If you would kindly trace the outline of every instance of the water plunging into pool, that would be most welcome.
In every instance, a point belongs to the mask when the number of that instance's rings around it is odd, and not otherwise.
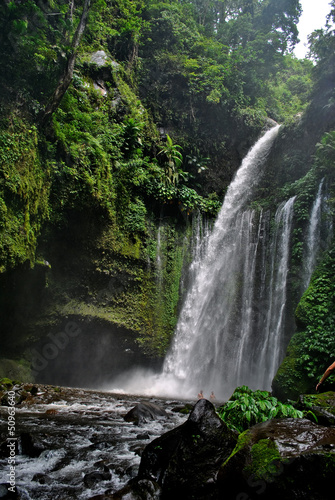
[[[264,165],[279,130],[278,125],[264,134],[246,156],[229,187],[215,225],[209,237],[199,243],[203,248],[194,252],[195,257],[190,269],[189,285],[182,307],[171,347],[166,357],[162,373],[149,381],[144,373],[142,380],[138,373],[134,382],[140,392],[150,392],[158,394],[174,394],[183,397],[192,397],[202,389],[206,398],[213,390],[219,398],[229,397],[236,386],[245,384],[252,388],[270,389],[272,379],[283,356],[286,346],[283,337],[285,327],[287,282],[289,259],[289,250],[294,202],[294,197],[280,204],[272,221],[269,212],[250,208],[250,203],[258,185]],[[124,390],[132,391],[131,382]]]

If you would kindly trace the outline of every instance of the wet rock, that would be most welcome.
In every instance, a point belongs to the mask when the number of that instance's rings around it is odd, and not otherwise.
[[[150,437],[149,433],[142,433],[144,434],[139,434],[135,437],[140,440],[145,440],[150,439]]]
[[[131,478],[135,478],[137,476],[138,470],[138,466],[134,465],[132,465],[126,469],[126,475],[130,477]]]
[[[130,446],[130,451],[134,453],[139,456],[142,456],[145,445],[140,445],[136,444],[132,446]]]
[[[127,413],[124,418],[126,422],[133,422],[137,424],[139,423],[146,422],[149,420],[155,420],[159,418],[167,417],[168,416],[165,410],[156,405],[152,403],[147,402],[143,402],[138,404]]]
[[[50,484],[52,481],[52,479],[48,476],[46,474],[40,473],[38,473],[33,476],[32,481],[39,482],[37,483],[44,484]]]
[[[236,448],[230,457],[221,468],[218,477],[219,498],[224,496],[229,491],[230,498],[250,499],[293,500],[300,498],[313,498],[313,500],[329,500],[334,498],[333,485],[333,480],[335,472],[335,428],[324,427],[313,423],[306,419],[269,420],[271,421],[256,425],[240,435]]]
[[[41,453],[47,449],[43,442],[38,438],[36,436],[32,435],[29,433],[22,433],[20,437],[22,452],[23,455],[27,455],[30,457],[38,457]]]
[[[198,401],[188,419],[184,424],[170,431],[148,444],[143,453],[138,476],[138,480],[147,479],[159,484],[163,490],[163,498],[171,498],[175,495],[185,498],[207,499],[215,498],[215,481],[217,473],[221,465],[229,456],[235,446],[237,437],[218,416],[212,403],[205,399]]]
[[[24,498],[18,493],[17,488],[12,486],[8,483],[3,483],[1,484],[0,485],[0,499],[3,500],[12,500]],[[13,490],[14,487],[14,492]]]
[[[176,413],[188,414],[193,410],[194,406],[194,405],[188,403],[184,405],[175,406],[177,407],[172,408],[172,411]]]
[[[17,440],[13,441],[9,441],[6,439],[5,441],[1,442],[0,447],[0,457],[3,458],[8,458],[10,449],[9,446],[14,449],[13,445],[14,443],[15,449],[15,455],[18,455],[19,451],[18,445],[18,441]]]
[[[103,472],[99,471],[95,471],[88,473],[84,476],[84,481],[85,485],[89,488],[91,488],[97,484],[98,483],[102,481],[110,480],[111,478],[111,474],[109,470]]]
[[[318,424],[326,426],[335,426],[335,393],[332,391],[322,393],[313,395],[300,395],[299,400],[298,409],[302,410],[306,412],[310,412],[310,420],[316,419]]]

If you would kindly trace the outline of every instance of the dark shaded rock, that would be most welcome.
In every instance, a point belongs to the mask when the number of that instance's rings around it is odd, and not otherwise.
[[[109,470],[101,472],[99,471],[95,471],[85,474],[84,479],[83,478],[85,485],[89,488],[91,488],[98,483],[102,481],[110,480],[111,478],[111,474]]]
[[[270,421],[256,425],[240,435],[236,448],[220,470],[218,477],[219,498],[239,498],[240,500],[265,499],[277,500],[281,499],[292,500],[306,498],[317,500],[329,500],[334,498],[333,485],[333,480],[335,472],[335,428],[329,428],[317,425],[305,419],[285,419]]]
[[[30,393],[34,396],[36,396],[38,392],[38,388],[36,386],[32,386],[30,390]]]
[[[127,413],[124,418],[126,422],[133,422],[137,424],[143,422],[150,420],[155,420],[158,418],[166,417],[168,416],[164,409],[160,408],[159,406],[152,403],[147,402],[143,402],[138,404]]]
[[[176,413],[188,414],[193,410],[194,406],[194,405],[188,403],[184,405],[175,406],[177,407],[172,408],[172,411]]]
[[[236,443],[237,437],[216,414],[214,407],[208,400],[203,399],[198,401],[188,419],[185,423],[151,442],[144,450],[139,470],[138,479],[148,479],[158,483],[162,488],[162,498],[172,498],[175,494],[186,499],[190,498],[205,499],[215,498],[216,478],[218,471],[223,462],[228,458]]]
[[[136,437],[137,439],[142,440],[146,439],[150,439],[150,437],[149,433],[144,433],[142,434],[138,434]]]
[[[21,436],[21,441],[22,453],[23,455],[27,455],[32,458],[37,457],[45,450],[47,449],[45,445],[42,442],[42,441],[35,436],[28,433],[22,433]]]
[[[9,500],[20,499],[21,498],[17,490],[17,488],[12,486],[8,483],[3,483],[1,484],[0,485],[0,499],[3,500]],[[8,489],[12,487],[12,490]]]
[[[132,465],[128,467],[125,472],[127,476],[129,476],[131,478],[135,478],[137,476],[138,470],[138,466],[136,465]]]
[[[331,391],[313,395],[300,395],[299,400],[298,409],[307,412],[312,412],[309,419],[313,420],[316,417],[318,424],[326,426],[335,426],[335,393]]]
[[[18,445],[18,441],[16,439],[15,441],[6,439],[5,441],[1,442],[0,447],[0,457],[2,458],[6,458],[6,460],[9,456],[10,451],[14,451],[14,447],[15,449],[15,455],[18,455],[19,451]]]
[[[52,481],[50,477],[45,474],[41,473],[38,473],[34,475],[32,479],[33,481],[38,482],[41,484],[50,484]]]
[[[130,446],[130,451],[131,451],[137,455],[140,456],[142,456],[145,446],[144,444],[142,445],[136,444],[132,446]]]

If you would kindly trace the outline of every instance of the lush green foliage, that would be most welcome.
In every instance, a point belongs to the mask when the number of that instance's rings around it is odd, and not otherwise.
[[[282,393],[284,397],[295,397],[301,393],[314,391],[316,383],[335,356],[335,337],[334,333],[335,323],[334,282],[335,252],[333,244],[324,255],[313,275],[309,286],[301,298],[296,311],[296,316],[298,331],[291,340],[286,357],[276,376],[274,383],[277,391]],[[335,143],[334,131],[324,134],[317,146],[313,165],[308,174],[288,187],[290,194],[297,193],[297,200],[295,206],[296,217],[298,224],[294,232],[293,255],[295,262],[302,262],[303,252],[302,242],[303,238],[302,226],[309,217],[311,205],[318,185],[323,177],[329,194],[328,203],[328,225],[333,223],[335,190],[334,177]]]
[[[49,212],[48,196],[50,179],[48,169],[43,168],[40,161],[37,143],[38,139],[36,127],[29,125],[25,121],[12,117],[11,122],[3,121],[0,131],[0,272],[29,260],[34,263],[37,240],[43,223],[48,218]]]
[[[247,386],[243,386],[236,389],[228,402],[217,411],[221,419],[227,423],[229,427],[240,432],[244,431],[253,425],[274,418],[283,418],[287,417],[296,418],[303,418],[303,413],[297,410],[290,404],[284,404],[279,401],[268,392],[259,390],[255,391],[250,390]]]
[[[298,0],[208,0],[158,2],[154,0],[96,0],[91,2],[88,23],[78,51],[73,80],[47,130],[41,127],[40,117],[69,61],[72,40],[83,9],[84,0],[6,1],[0,5],[0,88],[2,120],[0,126],[0,270],[4,271],[24,262],[35,263],[40,232],[46,238],[55,231],[70,227],[73,220],[92,219],[102,234],[97,234],[106,246],[99,257],[109,252],[110,257],[103,270],[103,275],[125,274],[134,287],[112,298],[108,313],[113,320],[137,331],[142,344],[147,350],[164,353],[176,319],[180,277],[184,253],[179,231],[188,227],[189,217],[199,211],[213,216],[217,213],[223,194],[245,151],[258,135],[267,117],[282,121],[306,108],[311,88],[311,63],[297,60],[289,54],[297,38],[296,26],[300,8]],[[162,269],[158,265],[156,243],[158,220],[167,216],[169,223],[162,231],[165,257]],[[100,66],[92,61],[92,51],[105,50],[106,64]]]
[[[335,304],[333,291],[334,287],[335,265],[335,250],[332,249],[322,263],[315,274],[311,283],[301,300],[296,311],[296,315],[300,325],[305,327],[304,332],[305,334],[303,343],[300,346],[300,354],[298,362],[302,371],[314,381],[319,378],[335,356]]]

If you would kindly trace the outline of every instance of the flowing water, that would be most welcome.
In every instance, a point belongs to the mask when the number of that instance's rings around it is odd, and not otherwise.
[[[118,380],[121,387],[126,383],[126,389],[132,392],[136,387],[159,394],[176,394],[191,398],[202,389],[207,397],[212,390],[222,399],[229,397],[236,386],[245,384],[252,388],[269,389],[273,377],[283,356],[286,346],[284,338],[286,316],[287,282],[289,266],[289,254],[294,204],[294,197],[278,206],[274,219],[269,212],[249,208],[270,150],[279,130],[277,125],[265,134],[248,153],[229,188],[213,230],[196,248],[189,274],[187,291],[170,350],[166,357],[162,373],[157,376],[137,373]]]
[[[142,449],[152,440],[185,421],[187,416],[173,410],[186,403],[163,399],[129,396],[81,389],[59,388],[52,400],[48,400],[52,389],[47,386],[41,388],[36,397],[28,399],[15,407],[15,437],[18,443],[15,459],[15,485],[22,500],[53,500],[88,499],[95,495],[108,491],[112,494],[137,474]],[[6,445],[8,437],[8,406],[0,406],[0,499],[7,492],[9,477],[8,449]],[[138,403],[148,400],[166,410],[167,417],[136,424],[124,421],[124,415]],[[22,435],[30,435],[34,447],[23,445]]]
[[[322,191],[324,180],[323,178],[319,186],[316,198],[313,204],[310,216],[310,221],[308,229],[307,241],[306,248],[306,253],[304,261],[305,263],[304,276],[304,290],[308,287],[312,273],[315,267],[316,262],[321,243],[321,226],[322,206],[323,198]]]

